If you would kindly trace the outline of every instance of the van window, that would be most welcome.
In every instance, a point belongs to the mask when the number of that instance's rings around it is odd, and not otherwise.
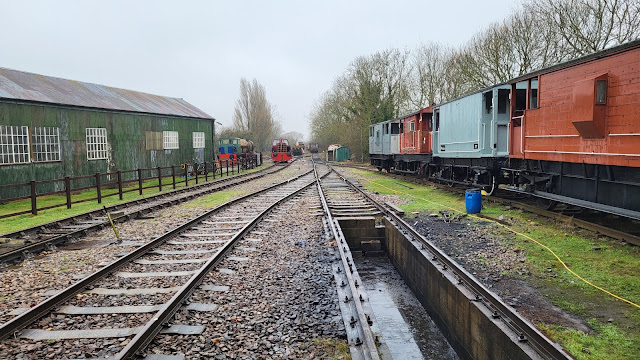
[[[400,128],[398,123],[391,123],[391,134],[399,134],[399,132]]]
[[[510,90],[508,89],[499,89],[498,92],[498,114],[506,114],[507,112],[508,107],[509,103],[509,96]]]
[[[485,114],[491,114],[493,106],[493,93],[494,92],[490,91],[489,92],[485,92],[483,95],[483,99]]]
[[[530,79],[530,109],[534,109],[538,108],[538,77]]]

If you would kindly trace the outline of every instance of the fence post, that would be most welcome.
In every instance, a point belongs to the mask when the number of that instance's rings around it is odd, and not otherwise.
[[[36,192],[36,183],[33,179],[30,182],[30,187],[31,207],[31,211],[33,215],[37,215],[37,211]]]
[[[161,168],[159,167],[157,167],[158,177],[158,182],[159,192],[163,191],[162,190],[162,181]]]
[[[144,194],[143,193],[143,188],[142,173],[142,169],[137,169],[138,176],[139,194],[140,195]]]
[[[216,173],[216,165],[215,158],[212,162],[212,168],[213,178],[215,181]]]
[[[71,207],[71,197],[70,180],[70,176],[69,178],[68,176],[64,178],[65,187],[66,203],[67,209],[70,209]]]
[[[122,178],[122,174],[120,170],[118,170],[117,173],[118,186],[119,200],[123,200],[123,189]]]
[[[219,160],[220,170],[220,177],[224,176],[223,175],[223,169],[221,160]]]
[[[184,171],[185,179],[185,187],[188,187],[188,164],[185,163],[184,165],[185,167],[184,166],[185,173]]]
[[[204,165],[205,181],[206,183],[208,180],[208,174],[207,167],[207,163],[205,160]]]
[[[226,160],[226,174],[228,178],[229,175],[229,160]]]
[[[194,161],[194,170],[193,168],[195,175],[195,182],[197,186],[198,183],[198,163],[195,163]]]
[[[98,203],[101,203],[102,199],[101,190],[101,178],[100,173],[96,173],[95,177],[96,179],[96,189],[97,199]]]

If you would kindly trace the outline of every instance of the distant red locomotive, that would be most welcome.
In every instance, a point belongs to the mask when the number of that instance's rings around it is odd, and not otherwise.
[[[292,160],[292,155],[291,148],[287,139],[274,139],[272,145],[272,160],[275,162],[287,162]]]

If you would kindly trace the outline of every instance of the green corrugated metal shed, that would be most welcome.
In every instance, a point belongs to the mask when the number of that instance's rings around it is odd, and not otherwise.
[[[335,161],[340,162],[346,161],[350,159],[350,152],[348,147],[342,146],[335,150]]]
[[[120,89],[0,68],[0,185],[87,175],[122,170],[177,165],[194,159],[212,161],[213,157],[214,118],[181,99],[167,97]],[[34,151],[35,133],[45,128],[54,128],[59,134],[59,160],[40,161]],[[88,159],[87,144],[87,128],[100,128],[106,130],[106,158],[93,160]],[[5,155],[17,152],[10,144],[17,141],[25,142],[27,138],[30,142],[23,148],[29,150],[30,155],[28,160],[13,161]],[[162,134],[167,131],[178,132],[177,148],[165,149]],[[0,199],[26,195],[24,191],[0,190]],[[193,132],[204,133],[204,148],[195,148]],[[9,137],[7,131],[27,129],[24,137]],[[39,187],[39,192],[61,189],[44,187]],[[133,179],[135,173],[126,175]]]

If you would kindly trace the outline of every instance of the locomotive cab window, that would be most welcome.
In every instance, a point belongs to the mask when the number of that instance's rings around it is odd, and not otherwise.
[[[595,104],[599,105],[603,105],[606,104],[607,90],[607,81],[605,80],[597,80],[596,83],[596,89]]]

